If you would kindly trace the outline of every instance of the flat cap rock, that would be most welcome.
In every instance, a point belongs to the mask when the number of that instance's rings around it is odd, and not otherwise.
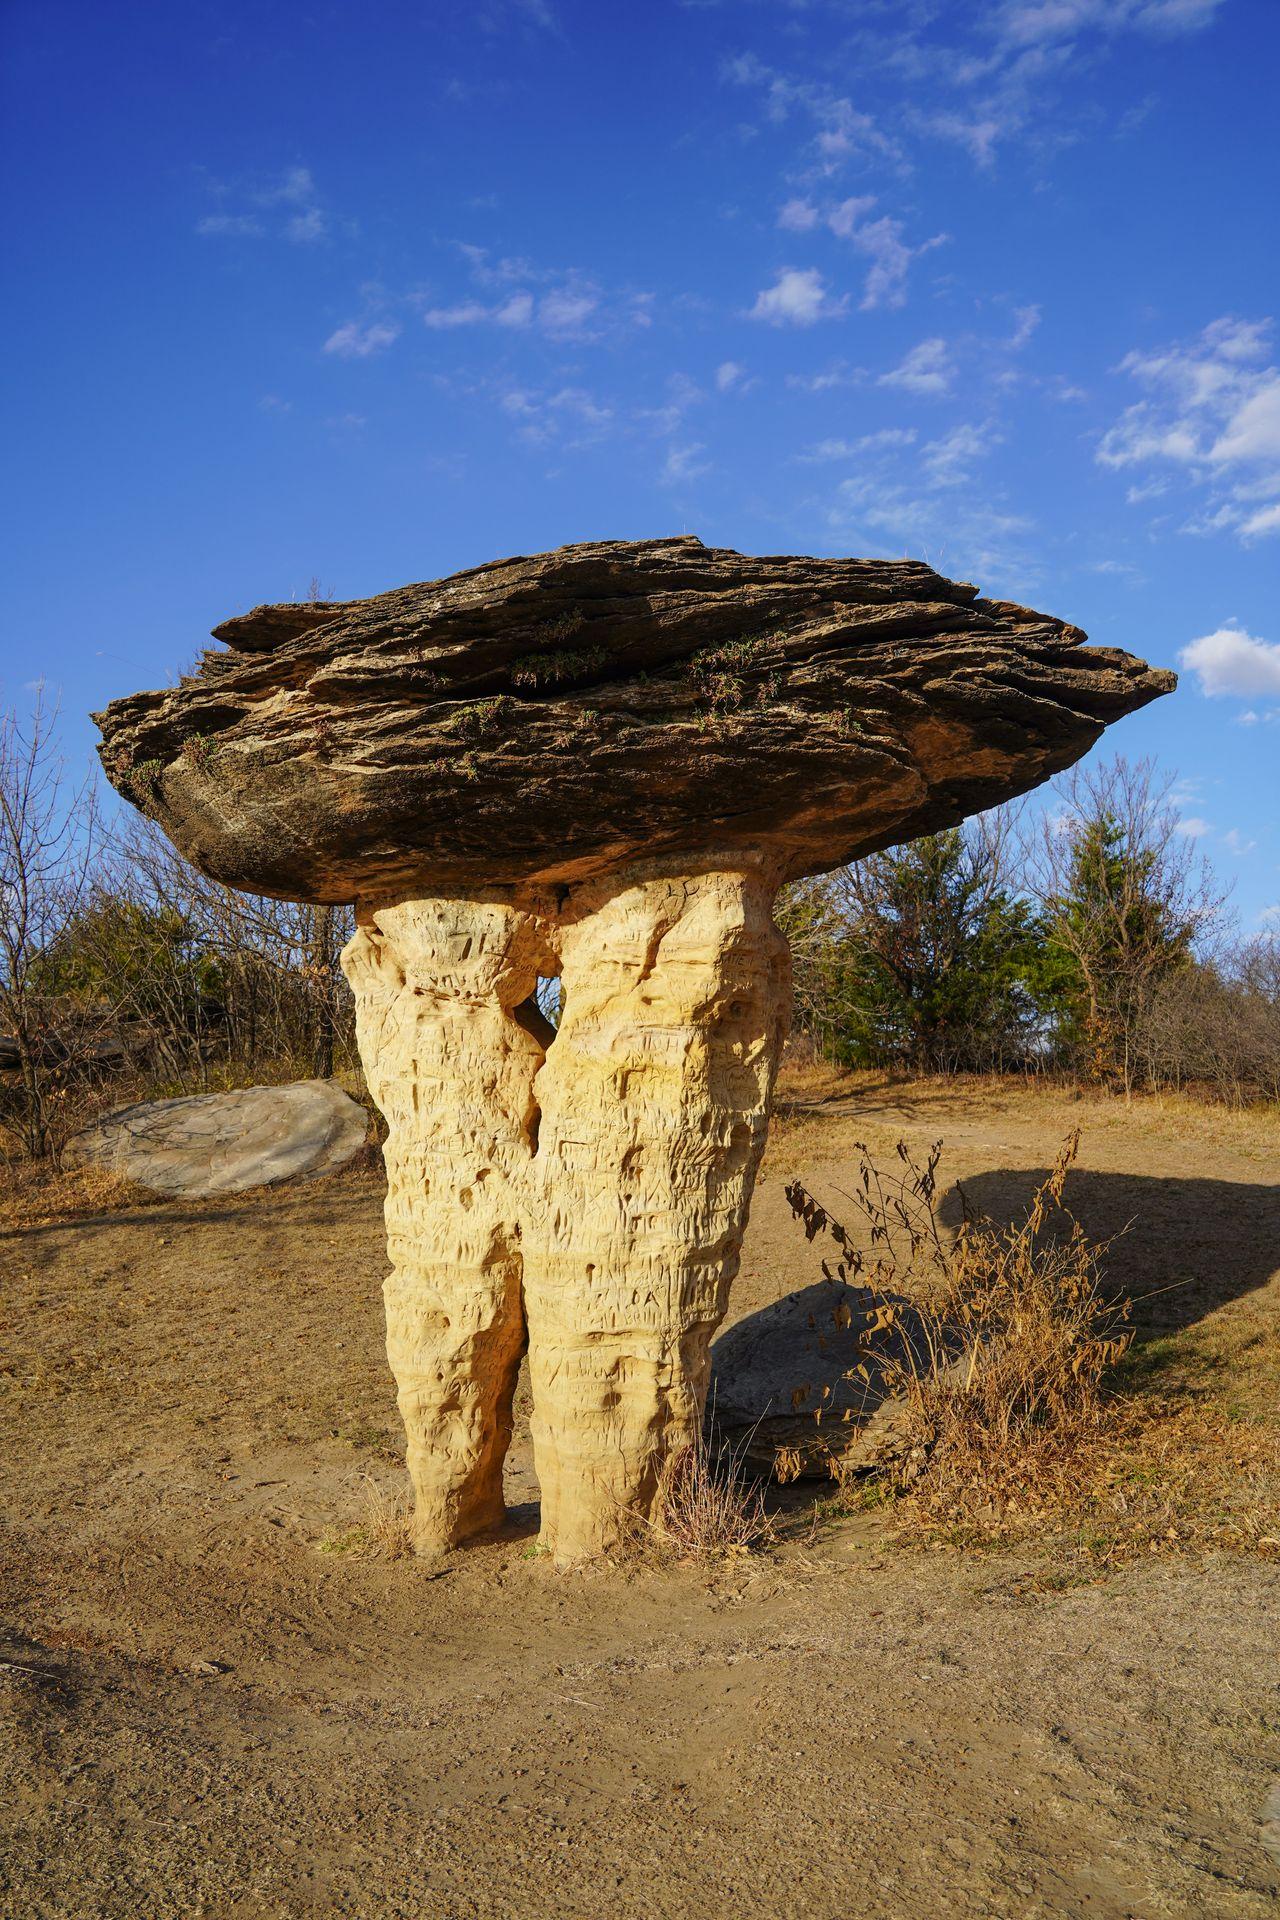
[[[506,560],[355,602],[262,607],[213,629],[222,645],[175,687],[116,700],[99,716],[106,773],[207,874],[240,888],[317,902],[564,885],[658,856],[687,856],[692,867],[751,854],[793,878],[929,832],[1030,789],[1086,752],[1107,724],[1173,688],[1176,679],[1118,650],[1086,647],[1079,629],[942,577],[921,562],[746,556],[681,538],[582,544]]]

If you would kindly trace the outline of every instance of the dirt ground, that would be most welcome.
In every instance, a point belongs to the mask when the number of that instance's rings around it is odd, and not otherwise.
[[[1012,1540],[903,1530],[891,1509],[840,1513],[793,1492],[772,1550],[722,1567],[612,1567],[558,1574],[533,1551],[537,1497],[522,1390],[506,1533],[434,1564],[378,1554],[368,1487],[399,1495],[398,1420],[382,1350],[380,1174],[366,1165],[319,1183],[219,1202],[93,1208],[69,1189],[52,1193],[37,1224],[0,1235],[6,1350],[0,1380],[6,1486],[0,1657],[0,1911],[6,1918],[342,1915],[432,1920],[725,1916],[733,1918],[1270,1916],[1280,1889],[1280,1517],[1274,1505],[1280,1408],[1280,1124],[1184,1108],[1109,1104],[1011,1088],[823,1084],[792,1080],[765,1165],[732,1312],[739,1317],[816,1278],[818,1255],[789,1220],[782,1181],[796,1173],[834,1206],[858,1137],[888,1158],[895,1140],[947,1142],[944,1169],[991,1213],[1018,1206],[1072,1124],[1084,1129],[1075,1208],[1096,1234],[1132,1224],[1111,1254],[1115,1277],[1143,1297],[1130,1391],[1159,1393],[1174,1410],[1147,1453],[1118,1468],[1111,1521],[1074,1534],[1046,1517]]]

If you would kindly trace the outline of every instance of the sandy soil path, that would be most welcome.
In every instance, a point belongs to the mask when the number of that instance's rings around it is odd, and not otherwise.
[[[512,1527],[438,1567],[353,1553],[369,1483],[398,1486],[396,1411],[381,1350],[379,1181],[368,1171],[231,1203],[146,1208],[42,1225],[0,1242],[8,1345],[0,1407],[6,1475],[0,1676],[1,1913],[52,1919],[327,1914],[445,1920],[599,1916],[1096,1916],[1271,1915],[1280,1886],[1280,1560],[1262,1555],[1165,1554],[1060,1592],[1039,1590],[1033,1556],[905,1548],[875,1515],[791,1529],[776,1552],[722,1571],[610,1569],[563,1577],[531,1554],[537,1489],[523,1425],[509,1467]],[[1280,1356],[1280,1209],[1271,1134],[1097,1111],[1083,1118],[1090,1225],[1135,1217],[1119,1258],[1157,1294],[1148,1312],[1173,1337],[1256,1343]],[[862,1092],[856,1117],[830,1111],[786,1119],[771,1150],[734,1311],[742,1315],[815,1276],[780,1197],[785,1175],[838,1188],[854,1136],[948,1139],[951,1170],[1012,1206],[1065,1130],[1063,1103],[1026,1099],[958,1104]]]

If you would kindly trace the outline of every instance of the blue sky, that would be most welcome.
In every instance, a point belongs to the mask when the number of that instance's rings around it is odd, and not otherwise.
[[[1179,770],[1184,824],[1230,881],[1243,929],[1280,924],[1280,274],[1277,245],[1280,6],[1270,0],[659,0],[628,8],[578,0],[480,0],[477,5],[8,0],[4,126],[9,582],[1,696],[20,705],[40,673],[60,692],[71,753],[89,751],[88,709],[185,666],[214,622],[255,603],[304,596],[313,576],[341,599],[572,540],[689,532],[747,550],[914,556],[1183,670],[1182,690],[1109,738]]]

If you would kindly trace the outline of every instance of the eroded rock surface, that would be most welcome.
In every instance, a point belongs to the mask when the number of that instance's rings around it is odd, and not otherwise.
[[[134,1104],[114,1110],[69,1140],[63,1156],[68,1165],[94,1162],[125,1178],[156,1191],[195,1198],[239,1192],[291,1179],[314,1178],[346,1164],[365,1143],[368,1113],[331,1080],[310,1081]]]
[[[709,1345],[735,1275],[787,1015],[789,954],[771,919],[772,885],[757,874],[652,877],[615,891],[598,884],[575,891],[554,921],[491,902],[418,901],[376,911],[345,952],[371,1088],[388,1119],[388,1346],[408,1435],[419,1539],[425,1547],[449,1545],[502,1518],[501,1476],[517,1370],[528,1340],[543,1543],[568,1560],[608,1547],[628,1512],[648,1506],[666,1450],[697,1432],[706,1391]],[[528,1004],[539,974],[561,972],[566,1007],[553,1044]]]
[[[684,854],[696,866],[711,846],[768,856],[789,877],[935,830],[1035,785],[1088,750],[1106,724],[1168,690],[1174,679],[1117,650],[1085,648],[1080,630],[946,579],[920,563],[747,556],[684,539],[587,544],[502,562],[350,604],[263,607],[214,629],[225,645],[175,688],[116,701],[99,717],[107,773],[204,870],[232,884],[289,897],[333,902],[572,882],[643,858]]]
[[[234,886],[314,901],[356,901],[358,930],[345,954],[369,1085],[387,1118],[388,1346],[407,1430],[421,1547],[451,1546],[502,1518],[501,1472],[517,1365],[528,1349],[544,1541],[562,1561],[601,1551],[651,1498],[665,1454],[697,1430],[707,1389],[710,1344],[735,1273],[789,1010],[788,955],[770,912],[780,882],[945,826],[1032,787],[1088,750],[1108,723],[1170,689],[1173,679],[1118,651],[1088,648],[1077,629],[949,581],[917,563],[744,556],[683,539],[573,546],[343,605],[262,607],[215,630],[226,646],[174,689],[117,700],[100,716],[107,773],[206,872]],[[537,1013],[536,981],[559,973],[566,995],[558,1034]]]

